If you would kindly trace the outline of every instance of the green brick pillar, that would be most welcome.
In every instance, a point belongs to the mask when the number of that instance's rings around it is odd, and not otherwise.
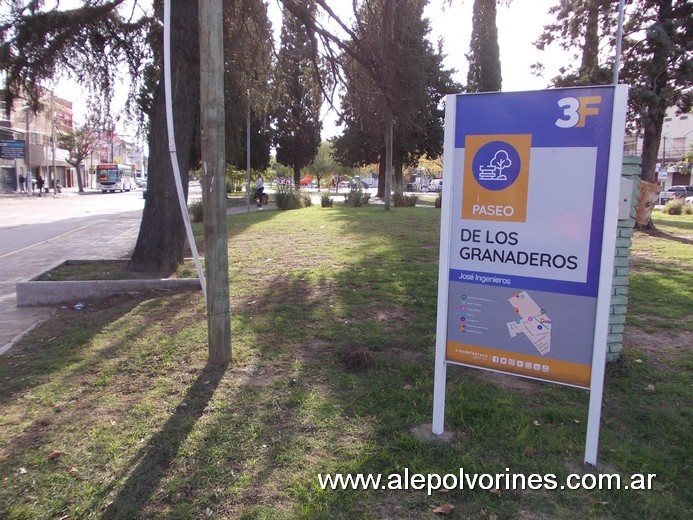
[[[623,158],[622,176],[624,187],[628,186],[628,180],[632,185],[630,203],[630,212],[625,216],[621,211],[619,215],[615,255],[614,271],[609,322],[609,332],[607,340],[607,362],[618,360],[622,348],[628,301],[629,283],[629,259],[635,220],[635,213],[641,169],[641,158],[636,156],[627,156]],[[621,198],[625,198],[626,193],[621,192]]]

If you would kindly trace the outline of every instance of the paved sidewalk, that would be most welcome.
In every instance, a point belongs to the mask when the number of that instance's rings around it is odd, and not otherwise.
[[[13,343],[38,323],[52,316],[53,307],[16,307],[16,283],[30,279],[53,267],[61,261],[69,259],[102,259],[120,258],[129,253],[135,244],[142,214],[137,211],[114,216],[92,219],[84,226],[54,238],[43,241],[16,252],[9,253],[0,258],[3,268],[3,276],[0,282],[0,355],[9,349]],[[108,232],[108,237],[103,236]]]
[[[141,210],[115,215],[107,215],[85,220],[85,225],[75,230],[30,246],[22,250],[0,255],[3,274],[0,284],[0,355],[9,350],[16,341],[42,321],[51,318],[54,307],[16,307],[16,283],[30,279],[57,265],[61,261],[71,259],[108,259],[128,257],[135,245],[141,220]],[[227,215],[246,213],[246,207],[227,209]],[[26,197],[26,194],[7,194],[0,198]],[[260,209],[251,204],[250,211],[271,210],[272,206]],[[69,192],[58,195],[68,196],[77,194]]]

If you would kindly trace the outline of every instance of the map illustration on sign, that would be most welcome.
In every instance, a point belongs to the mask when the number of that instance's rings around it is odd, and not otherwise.
[[[524,334],[532,343],[543,356],[550,352],[551,342],[551,329],[552,322],[542,309],[539,307],[525,290],[512,296],[508,301],[514,308],[515,312],[519,314],[520,318],[507,324],[508,330],[512,339],[519,334]]]

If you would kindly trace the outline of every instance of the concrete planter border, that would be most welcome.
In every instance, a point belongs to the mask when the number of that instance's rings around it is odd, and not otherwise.
[[[42,276],[68,262],[77,264],[81,260],[61,260],[55,266],[27,281],[16,283],[17,307],[49,305],[60,303],[77,303],[87,299],[104,298],[119,294],[135,292],[143,292],[160,289],[175,290],[201,290],[200,280],[195,278],[142,279],[120,280],[57,281],[39,281]],[[94,260],[83,260],[83,262],[91,262]]]

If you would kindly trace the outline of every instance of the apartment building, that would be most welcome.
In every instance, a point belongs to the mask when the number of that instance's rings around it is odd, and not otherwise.
[[[658,155],[658,181],[663,189],[667,189],[673,185],[693,185],[693,180],[691,174],[691,154],[693,154],[693,112],[677,114],[675,107],[669,107],[664,120]],[[642,148],[642,136],[627,135],[624,144],[624,154],[641,156]]]
[[[45,181],[45,187],[52,187],[54,181],[63,186],[73,186],[76,182],[74,169],[67,161],[69,153],[52,142],[55,135],[72,131],[73,126],[72,115],[72,102],[52,95],[50,91],[45,91],[41,99],[42,108],[36,114],[26,106],[23,99],[16,98],[8,111],[4,103],[0,107],[0,191],[5,192],[20,191],[19,178],[27,179],[26,185],[31,189],[31,181],[36,179],[39,174]]]

